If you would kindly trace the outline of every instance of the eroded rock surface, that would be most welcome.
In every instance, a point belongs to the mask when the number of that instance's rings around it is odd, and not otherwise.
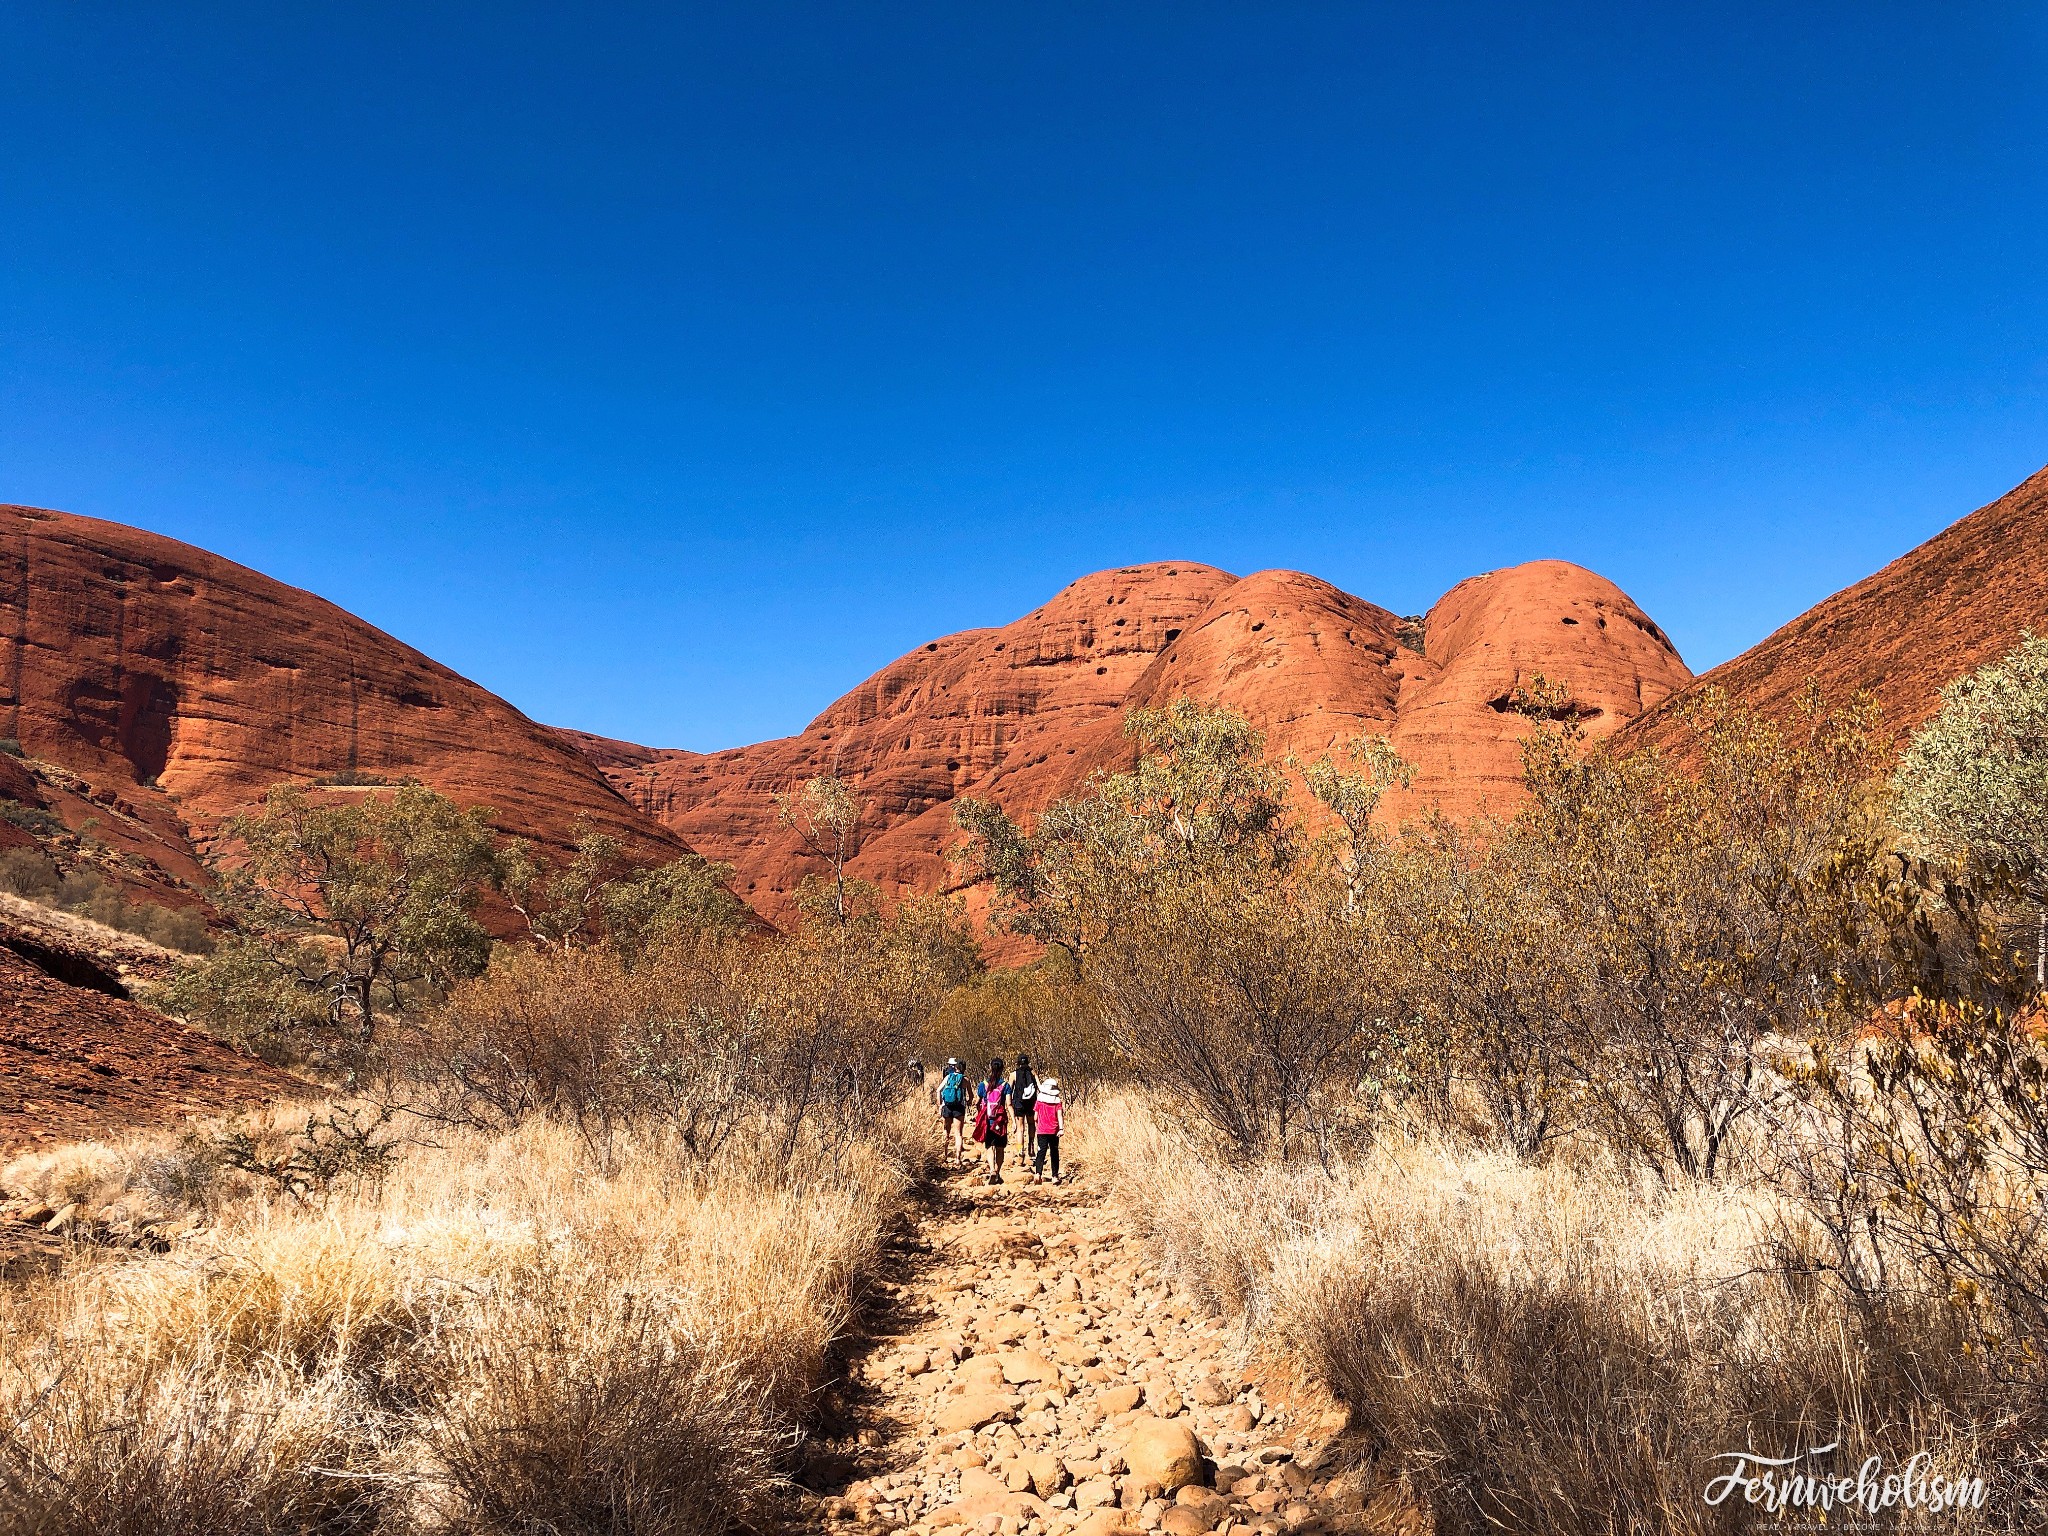
[[[870,807],[854,872],[888,891],[944,889],[958,880],[946,853],[957,842],[953,806],[961,796],[986,797],[1025,817],[1131,757],[1120,728],[1130,707],[1188,697],[1238,708],[1266,733],[1273,756],[1312,759],[1366,732],[1387,732],[1420,769],[1413,791],[1389,804],[1390,817],[1437,805],[1456,817],[1509,809],[1519,793],[1519,742],[1530,724],[1512,705],[1538,675],[1565,689],[1591,736],[1606,736],[1686,682],[1690,675],[1667,638],[1616,586],[1574,565],[1544,560],[1465,581],[1422,618],[1405,619],[1307,574],[1271,570],[1242,578],[1199,564],[1168,562],[1102,572],[1077,580],[1041,608],[1005,627],[944,636],[903,657],[831,706],[802,735],[712,754],[666,751],[566,732],[629,798],[707,855],[735,865],[737,891],[773,917],[815,862],[775,816],[772,796],[814,775],[835,773],[856,785]]]
[[[497,697],[324,600],[177,541],[109,522],[19,506],[0,506],[0,738],[17,741],[25,757],[0,768],[0,792],[33,810],[46,809],[75,833],[90,818],[95,838],[128,857],[129,885],[144,891],[205,883],[199,856],[220,818],[253,804],[274,781],[416,777],[463,803],[494,806],[504,829],[562,847],[582,822],[616,835],[645,860],[673,858],[683,846],[674,833],[636,812],[580,753]],[[341,785],[332,795],[368,792]]]
[[[1968,515],[1874,574],[1817,605],[1732,660],[1707,672],[1668,706],[1643,717],[1632,736],[1668,744],[1680,738],[1672,717],[1679,702],[1710,686],[1777,719],[1790,718],[1811,685],[1828,704],[1843,705],[1864,691],[1876,698],[1887,735],[1899,744],[1938,709],[1941,688],[2012,649],[2025,631],[2048,632],[2048,468],[1997,500]]]
[[[0,923],[0,1162],[15,1153],[294,1098],[314,1091],[312,1085],[122,995],[121,974],[91,951],[60,948],[41,935],[27,944],[20,929]]]

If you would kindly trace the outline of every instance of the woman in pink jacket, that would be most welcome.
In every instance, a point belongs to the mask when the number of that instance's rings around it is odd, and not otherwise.
[[[1057,1077],[1046,1077],[1038,1082],[1034,1107],[1036,1120],[1036,1144],[1032,1167],[1033,1182],[1041,1182],[1049,1156],[1053,1184],[1061,1184],[1059,1142],[1064,1123],[1064,1109]]]

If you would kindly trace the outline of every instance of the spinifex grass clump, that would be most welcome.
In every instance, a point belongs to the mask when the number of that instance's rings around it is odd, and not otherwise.
[[[1755,1514],[1741,1499],[1710,1506],[1704,1496],[1729,1450],[1792,1455],[1839,1443],[1836,1471],[1879,1453],[1894,1472],[1916,1451],[1929,1452],[1934,1470],[1984,1478],[1995,1494],[1975,1520],[1898,1528],[2028,1530],[2023,1441],[2010,1416],[2026,1396],[1971,1347],[1966,1327],[1938,1303],[1862,1314],[1819,1276],[1788,1273],[1778,1241],[1801,1217],[1794,1201],[1760,1190],[1696,1183],[1667,1190],[1596,1152],[1540,1165],[1433,1135],[1386,1135],[1370,1150],[1326,1168],[1316,1164],[1225,1166],[1191,1182],[1184,1170],[1215,1150],[1162,1127],[1143,1102],[1124,1098],[1095,1107],[1083,1152],[1113,1170],[1120,1203],[1178,1279],[1251,1316],[1261,1333],[1303,1355],[1351,1408],[1356,1436],[1426,1500],[1442,1533],[1722,1532],[1751,1529]]]
[[[845,1328],[909,1173],[883,1138],[831,1145],[807,1136],[786,1161],[777,1135],[741,1136],[710,1166],[658,1126],[618,1134],[601,1169],[583,1136],[558,1123],[535,1118],[499,1135],[407,1124],[405,1147],[380,1182],[335,1183],[318,1200],[229,1167],[198,1197],[215,1223],[163,1256],[74,1265],[14,1297],[0,1319],[0,1533],[520,1530],[702,1534],[756,1517],[774,1488],[834,1341]],[[71,1181],[86,1198],[132,1199],[154,1149],[138,1144],[92,1157],[26,1159],[8,1180]]]

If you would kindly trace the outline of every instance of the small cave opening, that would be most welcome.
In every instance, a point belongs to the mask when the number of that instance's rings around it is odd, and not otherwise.
[[[1590,720],[1604,713],[1602,708],[1567,699],[1554,703],[1539,703],[1518,688],[1486,700],[1486,707],[1498,714],[1512,713],[1554,721],[1574,720],[1583,721]]]
[[[111,974],[82,956],[45,946],[19,934],[11,933],[0,938],[0,944],[49,977],[66,985],[94,991],[118,999],[128,999],[130,995],[125,986]]]

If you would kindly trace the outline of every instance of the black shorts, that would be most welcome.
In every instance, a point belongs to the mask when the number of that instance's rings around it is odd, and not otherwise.
[[[1006,1133],[986,1133],[983,1139],[985,1145],[1000,1148],[1006,1148],[1010,1136]]]
[[[963,1106],[942,1106],[942,1121],[965,1121],[965,1112]]]

